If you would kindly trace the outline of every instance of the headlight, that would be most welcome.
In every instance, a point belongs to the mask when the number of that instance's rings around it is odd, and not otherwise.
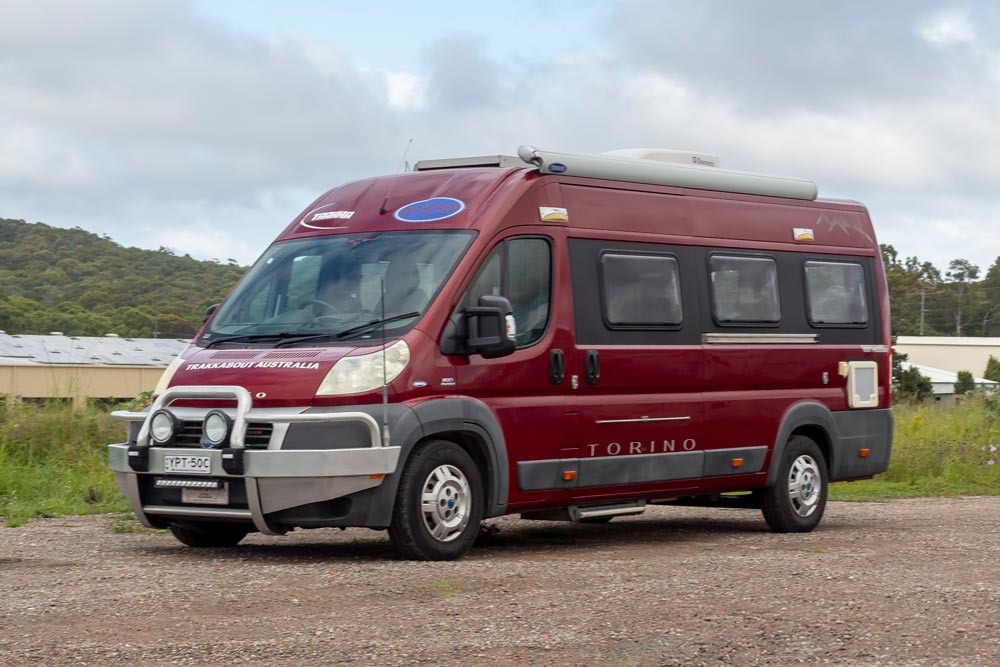
[[[203,447],[206,443],[213,447],[219,447],[228,439],[231,429],[232,421],[226,413],[218,410],[213,410],[206,414],[203,423]]]
[[[157,384],[154,389],[153,394],[157,396],[161,395],[167,388],[174,375],[180,366],[185,362],[181,355],[179,353],[163,372]]]
[[[375,389],[393,380],[404,370],[410,359],[409,349],[405,342],[401,340],[382,350],[367,354],[341,358],[331,369],[319,386],[316,393],[317,396],[359,393]]]
[[[170,412],[162,409],[157,411],[150,417],[150,437],[156,445],[164,445],[168,444],[172,441],[179,426],[176,417]]]

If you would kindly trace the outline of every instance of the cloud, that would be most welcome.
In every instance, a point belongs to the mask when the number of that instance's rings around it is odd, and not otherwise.
[[[950,46],[969,43],[976,41],[976,30],[966,10],[960,9],[949,9],[929,17],[920,27],[919,34],[930,43],[940,46]]]
[[[390,169],[400,127],[392,108],[385,104],[386,84],[351,65],[335,46],[295,36],[267,39],[235,34],[194,16],[184,4],[173,2],[102,1],[84,4],[40,0],[6,5],[0,37],[0,216],[33,218],[73,227],[82,219],[94,220],[98,230],[118,238],[132,236],[132,229],[140,220],[168,220],[175,229],[190,222],[182,215],[197,208],[233,233],[245,231],[244,218],[226,220],[223,213],[292,187],[316,193],[361,172],[375,173]],[[175,244],[154,234],[145,245],[165,245],[211,257],[226,253],[226,248],[212,249],[177,230]],[[256,235],[256,245],[264,244],[274,228]]]
[[[430,69],[429,94],[434,103],[441,107],[463,109],[473,107],[489,107],[501,102],[498,71],[494,64],[487,59],[471,39],[455,37],[436,41],[426,47],[424,55]]]
[[[909,100],[925,98],[929,85],[944,82],[957,70],[977,65],[964,61],[961,53],[934,48],[927,40],[927,32],[951,43],[974,41],[970,23],[974,18],[986,34],[996,34],[996,16],[988,9],[974,14],[940,10],[940,3],[930,0],[891,0],[875,3],[859,0],[830,3],[788,2],[736,3],[719,0],[691,0],[667,3],[644,0],[625,0],[609,19],[610,33],[628,62],[635,66],[678,75],[704,91],[732,98],[751,111],[809,107],[853,111],[858,104],[878,100]]]
[[[983,265],[1000,252],[997,241],[978,242],[974,220],[995,220],[1000,160],[1000,13],[985,2],[952,5],[922,0],[825,3],[626,0],[608,5],[588,32],[553,46],[527,28],[518,43],[504,44],[502,36],[436,33],[414,42],[412,67],[388,69],[352,59],[339,43],[296,34],[258,35],[235,32],[172,0],[95,0],[86,4],[52,0],[26,0],[6,3],[0,37],[0,215],[92,229],[128,244],[168,247],[202,257],[248,261],[315,196],[340,182],[395,171],[409,138],[414,139],[408,160],[514,151],[520,142],[575,153],[641,146],[696,149],[719,154],[725,167],[808,177],[817,181],[821,194],[855,198],[870,203],[881,238],[908,254],[924,252],[958,256],[970,245]],[[935,225],[951,225],[955,234],[936,232]]]

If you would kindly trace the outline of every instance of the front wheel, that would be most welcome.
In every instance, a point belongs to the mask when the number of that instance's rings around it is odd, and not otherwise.
[[[389,534],[395,548],[403,557],[416,560],[451,560],[460,557],[471,547],[479,531],[483,513],[482,483],[479,471],[469,454],[456,444],[445,441],[430,441],[422,446],[410,457],[401,476]]]
[[[826,462],[818,445],[808,437],[797,435],[789,439],[782,455],[776,483],[762,492],[761,509],[766,522],[772,531],[782,533],[811,531],[818,525],[824,513],[828,492]]]
[[[182,524],[171,523],[169,529],[176,539],[189,547],[202,548],[218,548],[235,546],[251,531],[240,526],[222,523],[204,522],[186,522]]]

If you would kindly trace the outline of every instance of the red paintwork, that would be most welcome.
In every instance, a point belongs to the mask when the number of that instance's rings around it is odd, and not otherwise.
[[[475,229],[479,234],[417,326],[404,336],[412,353],[407,370],[391,384],[392,399],[411,404],[455,394],[481,401],[493,411],[504,433],[510,462],[510,511],[604,499],[665,496],[681,492],[711,492],[762,486],[766,473],[651,484],[523,493],[517,489],[517,461],[586,457],[603,453],[592,444],[694,439],[699,449],[762,445],[773,446],[781,416],[798,401],[820,401],[833,411],[846,409],[845,380],[836,373],[839,360],[869,358],[879,362],[880,408],[889,407],[890,364],[888,352],[860,354],[858,346],[800,345],[651,347],[575,345],[574,334],[567,237],[851,255],[874,258],[882,321],[881,343],[890,344],[888,295],[881,258],[866,209],[858,203],[832,200],[803,201],[538,174],[530,170],[483,168],[416,173],[358,181],[335,188],[316,200],[280,234],[279,240],[332,233],[359,234],[418,229]],[[529,234],[546,235],[553,243],[553,312],[543,340],[506,358],[444,357],[437,348],[442,331],[481,260],[502,237]],[[300,372],[278,369],[178,372],[172,384],[240,384],[268,395],[254,406],[366,404],[381,402],[380,390],[362,395],[314,398],[315,389],[332,364],[343,355],[367,353],[379,347],[293,349],[319,364],[319,370]],[[449,219],[428,223],[400,223],[391,213],[406,204],[437,196],[461,198],[468,208]],[[557,348],[567,352],[567,381],[556,388],[549,381],[549,350]],[[690,416],[688,421],[603,426],[594,421],[638,416]],[[601,382],[593,387],[584,384],[584,355],[587,348],[600,350]],[[318,230],[302,226],[317,209],[355,212],[350,218],[324,221],[332,229]],[[538,206],[569,207],[571,224],[539,222]],[[793,243],[792,227],[813,228],[815,243]],[[222,351],[206,350],[189,357],[188,364],[214,360]],[[568,377],[580,376],[579,390],[570,390]],[[428,383],[424,388],[412,387],[416,379]],[[387,212],[378,213],[388,196]],[[820,381],[826,371],[829,385]]]

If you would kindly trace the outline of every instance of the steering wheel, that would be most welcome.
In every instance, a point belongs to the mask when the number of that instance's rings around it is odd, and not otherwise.
[[[303,305],[307,307],[307,306],[318,305],[322,307],[326,310],[326,314],[335,314],[339,312],[337,308],[325,301],[318,299],[310,299],[305,301]]]

